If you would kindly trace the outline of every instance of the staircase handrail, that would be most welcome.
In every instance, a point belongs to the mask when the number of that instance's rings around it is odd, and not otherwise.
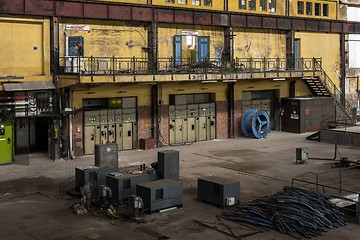
[[[328,90],[331,95],[334,99],[338,106],[342,109],[346,116],[353,124],[356,123],[356,116],[354,116],[353,111],[354,107],[346,100],[345,96],[343,96],[343,94],[331,79],[327,74],[323,68],[321,66],[321,62],[319,63],[314,57],[314,60],[321,72],[321,76],[320,80]]]

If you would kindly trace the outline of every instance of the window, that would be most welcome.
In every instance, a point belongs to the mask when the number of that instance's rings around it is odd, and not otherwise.
[[[323,4],[323,9],[322,13],[323,11],[323,16],[329,16],[329,5],[327,4]]]
[[[178,0],[178,3],[181,4],[187,4],[187,0]]]
[[[349,34],[349,40],[348,38],[349,48],[349,68],[360,68],[360,58],[358,57],[360,53],[360,35],[358,34]]]
[[[269,2],[269,12],[274,12],[272,13],[276,12],[276,0],[268,0]]]
[[[212,6],[212,0],[204,0],[204,6]]]
[[[263,11],[267,11],[267,0],[260,0],[260,9],[258,10]]]
[[[239,0],[239,9],[246,9],[246,1],[244,0]]]
[[[304,2],[300,1],[297,2],[298,7],[297,5],[298,13],[299,14],[304,14]]]
[[[174,0],[165,0],[165,3],[174,3]]]
[[[306,2],[306,15],[312,15],[312,3],[310,2]]]
[[[315,3],[315,16],[321,16],[321,4],[319,3]]]
[[[192,0],[192,5],[196,6],[200,6],[200,0]]]
[[[248,10],[256,10],[256,0],[248,0]]]

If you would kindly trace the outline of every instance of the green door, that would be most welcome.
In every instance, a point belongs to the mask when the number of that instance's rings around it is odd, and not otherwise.
[[[12,153],[13,145],[13,138],[12,127],[12,123],[8,122],[0,122],[0,164],[7,164],[12,162],[13,156],[13,151]]]

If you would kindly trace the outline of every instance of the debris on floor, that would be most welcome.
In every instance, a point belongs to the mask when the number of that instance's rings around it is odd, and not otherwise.
[[[73,208],[74,211],[76,215],[83,215],[87,213],[87,211],[85,207],[80,203],[78,203],[74,205]]]
[[[224,213],[226,219],[239,222],[245,222],[272,229],[277,230],[282,233],[286,234],[298,239],[319,236],[329,229],[341,227],[346,225],[346,220],[344,215],[337,206],[330,201],[331,197],[321,194],[293,187],[284,187],[283,191],[277,193],[271,196],[260,198],[248,203],[247,205],[238,207],[237,210]]]

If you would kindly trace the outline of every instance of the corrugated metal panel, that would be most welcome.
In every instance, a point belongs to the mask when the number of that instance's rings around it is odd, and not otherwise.
[[[55,89],[53,82],[24,82],[22,83],[3,83],[4,90],[7,91],[19,91],[38,90],[50,90]]]

